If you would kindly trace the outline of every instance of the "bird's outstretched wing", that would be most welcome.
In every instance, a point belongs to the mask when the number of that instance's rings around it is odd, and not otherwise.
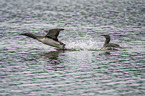
[[[47,33],[46,37],[51,38],[54,40],[58,41],[57,37],[58,37],[60,31],[65,30],[63,29],[52,29],[48,30],[43,30]]]

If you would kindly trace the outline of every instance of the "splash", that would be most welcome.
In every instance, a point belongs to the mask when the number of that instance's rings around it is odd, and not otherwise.
[[[66,44],[66,49],[79,50],[77,51],[84,50],[93,50],[91,51],[96,50],[100,50],[101,49],[101,45],[100,42],[95,41],[91,38],[80,38],[76,40],[69,40]]]

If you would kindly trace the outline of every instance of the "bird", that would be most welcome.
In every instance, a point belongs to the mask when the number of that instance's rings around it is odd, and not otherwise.
[[[111,39],[109,35],[102,35],[100,36],[104,36],[106,39],[104,43],[103,47],[112,48],[119,48],[121,46],[119,44],[109,43]]]
[[[58,49],[65,49],[65,44],[58,40],[58,38],[57,38],[60,32],[61,31],[65,30],[60,28],[54,28],[56,29],[44,30],[47,34],[44,36],[38,36],[32,33],[23,33],[19,35],[24,35],[30,37],[39,41],[43,43],[44,44],[54,47]]]

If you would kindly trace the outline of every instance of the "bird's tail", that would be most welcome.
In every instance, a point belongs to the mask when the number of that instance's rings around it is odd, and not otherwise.
[[[24,35],[30,37],[34,39],[37,39],[37,36],[35,34],[29,33],[23,33],[19,35]]]

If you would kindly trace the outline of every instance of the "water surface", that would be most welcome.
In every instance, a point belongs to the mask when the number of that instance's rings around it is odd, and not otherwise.
[[[72,96],[122,96],[143,96],[145,93],[145,33],[145,26],[145,0],[120,0],[122,1],[114,0],[72,0],[74,1],[66,0],[0,0],[0,49],[0,95],[5,96]],[[65,43],[68,50],[62,51],[49,46],[30,38],[18,35],[21,33],[30,32],[39,35],[45,35],[44,30],[52,28],[64,28],[65,30],[60,33],[59,40]],[[100,50],[103,46],[105,38],[100,36],[103,34],[109,34],[112,38],[111,42],[120,44],[123,48],[116,50]]]

